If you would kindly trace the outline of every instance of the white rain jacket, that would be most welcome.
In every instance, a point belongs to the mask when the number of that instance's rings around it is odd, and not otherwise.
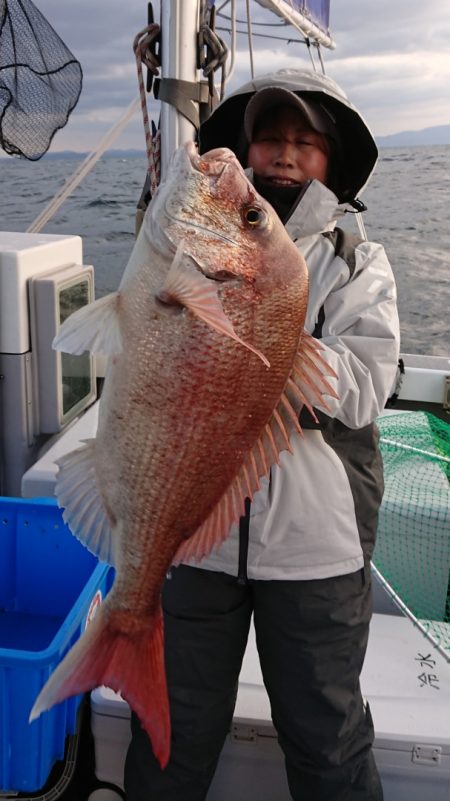
[[[309,273],[309,299],[305,327],[308,332],[321,339],[324,357],[337,374],[334,384],[339,400],[329,398],[329,410],[317,409],[320,425],[316,425],[305,413],[300,417],[305,436],[292,435],[293,454],[282,452],[279,466],[274,466],[251,503],[247,565],[247,576],[251,579],[316,579],[351,573],[362,567],[365,556],[370,556],[374,547],[378,512],[383,490],[382,466],[374,420],[382,410],[393,386],[399,355],[399,328],[394,277],[383,247],[379,244],[363,241],[336,228],[335,221],[343,212],[335,194],[315,179],[309,186],[286,224],[286,228],[306,259]],[[199,563],[199,567],[239,575],[239,528],[236,524],[220,548]]]

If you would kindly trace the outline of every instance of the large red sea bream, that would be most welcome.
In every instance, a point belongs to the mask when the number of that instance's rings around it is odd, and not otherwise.
[[[103,684],[121,693],[138,715],[163,767],[170,754],[170,722],[163,654],[163,628],[160,593],[169,566],[190,557],[198,560],[225,540],[231,525],[243,514],[245,496],[252,497],[281,450],[289,448],[289,437],[299,435],[298,415],[306,396],[324,406],[323,394],[334,394],[323,375],[331,372],[320,357],[317,343],[303,331],[308,291],[306,264],[272,208],[258,195],[231,151],[219,148],[200,157],[191,142],[175,152],[167,177],[150,205],[118,291],[71,315],[58,334],[56,348],[69,352],[102,351],[110,356],[100,405],[97,437],[61,460],[56,493],[71,531],[94,553],[117,568],[114,586],[91,624],[48,681],[33,707],[31,719],[65,698]]]

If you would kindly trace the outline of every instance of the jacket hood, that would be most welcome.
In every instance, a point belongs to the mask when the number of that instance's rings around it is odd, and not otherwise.
[[[291,91],[306,99],[317,102],[326,108],[334,119],[340,141],[338,163],[331,165],[336,172],[334,180],[333,190],[341,203],[352,201],[365,185],[373,170],[377,160],[378,152],[373,136],[362,117],[339,86],[327,76],[307,70],[283,69],[273,73],[258,77],[244,85],[221,102],[207,120],[201,125],[199,133],[199,147],[201,154],[215,147],[228,147],[235,153],[245,168],[246,153],[249,143],[244,131],[244,115],[247,104],[254,94],[263,88],[280,87]]]

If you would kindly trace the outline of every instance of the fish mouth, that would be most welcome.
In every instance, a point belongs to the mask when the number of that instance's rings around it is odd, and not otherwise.
[[[216,148],[202,155],[199,154],[197,146],[193,141],[189,141],[177,151],[176,157],[180,163],[181,170],[197,172],[203,175],[220,178],[224,171],[232,164],[240,169],[245,176],[245,174],[234,153],[227,148]]]

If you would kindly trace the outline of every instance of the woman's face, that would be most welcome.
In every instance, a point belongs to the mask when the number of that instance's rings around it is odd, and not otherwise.
[[[247,166],[252,167],[256,175],[272,186],[300,186],[310,179],[317,179],[326,184],[328,171],[329,149],[327,137],[313,130],[300,111],[290,106],[279,106],[262,115],[256,123],[252,141],[248,153]]]

